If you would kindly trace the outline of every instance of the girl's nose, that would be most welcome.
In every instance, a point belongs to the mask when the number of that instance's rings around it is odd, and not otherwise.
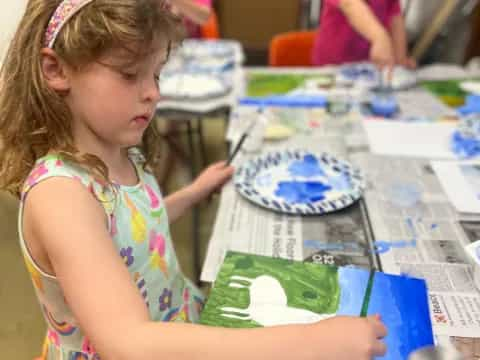
[[[141,91],[141,96],[143,101],[157,103],[160,99],[160,93],[158,80],[155,79],[147,81],[146,80],[142,82]]]

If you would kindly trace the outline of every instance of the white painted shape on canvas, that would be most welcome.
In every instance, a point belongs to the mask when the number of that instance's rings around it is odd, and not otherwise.
[[[305,309],[289,307],[287,304],[287,297],[283,288],[277,279],[267,275],[263,275],[254,279],[238,276],[232,276],[229,286],[236,288],[248,288],[250,296],[250,305],[245,309],[233,307],[221,307],[222,312],[221,316],[245,321],[252,320],[263,326],[271,326],[293,324],[305,324],[317,322],[335,316],[335,314],[318,314]],[[248,282],[247,286],[234,281],[239,281]]]

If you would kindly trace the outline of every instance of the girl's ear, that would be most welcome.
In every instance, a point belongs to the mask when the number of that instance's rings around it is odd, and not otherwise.
[[[47,83],[51,89],[57,91],[61,92],[65,92],[70,90],[70,82],[67,73],[65,64],[61,62],[57,55],[53,50],[48,48],[41,49],[41,66],[43,75]]]

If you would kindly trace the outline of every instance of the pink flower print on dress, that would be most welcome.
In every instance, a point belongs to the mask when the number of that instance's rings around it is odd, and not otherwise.
[[[30,174],[27,180],[28,185],[30,186],[34,186],[41,177],[48,173],[48,169],[46,166],[45,162],[43,162],[37,166]]]
[[[82,352],[89,355],[89,356],[97,354],[93,346],[87,338],[84,338],[84,340],[82,346]]]
[[[142,215],[138,210],[133,202],[125,192],[124,196],[126,204],[129,209],[131,213],[131,230],[133,239],[137,243],[143,243],[146,239],[146,221]]]
[[[113,214],[111,214],[110,217],[110,235],[113,237],[117,235],[118,234],[118,230],[116,216]]]
[[[151,230],[150,235],[149,249],[150,253],[150,266],[155,269],[160,269],[164,274],[168,278],[167,264],[165,260],[165,247],[166,249],[165,238],[161,234],[157,234],[154,230]]]
[[[53,344],[58,347],[61,345],[60,342],[60,338],[58,334],[54,331],[49,329],[47,332],[47,338],[50,343]]]
[[[155,192],[153,188],[147,184],[145,184],[145,189],[150,200],[151,209],[151,213],[152,217],[159,219],[160,219],[164,211],[164,207],[161,207],[160,200],[158,196]]]
[[[190,291],[188,287],[185,287],[183,295],[184,301],[184,303],[182,307],[181,314],[182,319],[186,322],[190,322],[189,310],[190,296]]]

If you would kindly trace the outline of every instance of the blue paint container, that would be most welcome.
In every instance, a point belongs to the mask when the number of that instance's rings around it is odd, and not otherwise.
[[[378,95],[373,97],[370,103],[371,110],[374,115],[388,118],[393,116],[398,110],[398,105],[396,100],[394,96],[388,95]]]

